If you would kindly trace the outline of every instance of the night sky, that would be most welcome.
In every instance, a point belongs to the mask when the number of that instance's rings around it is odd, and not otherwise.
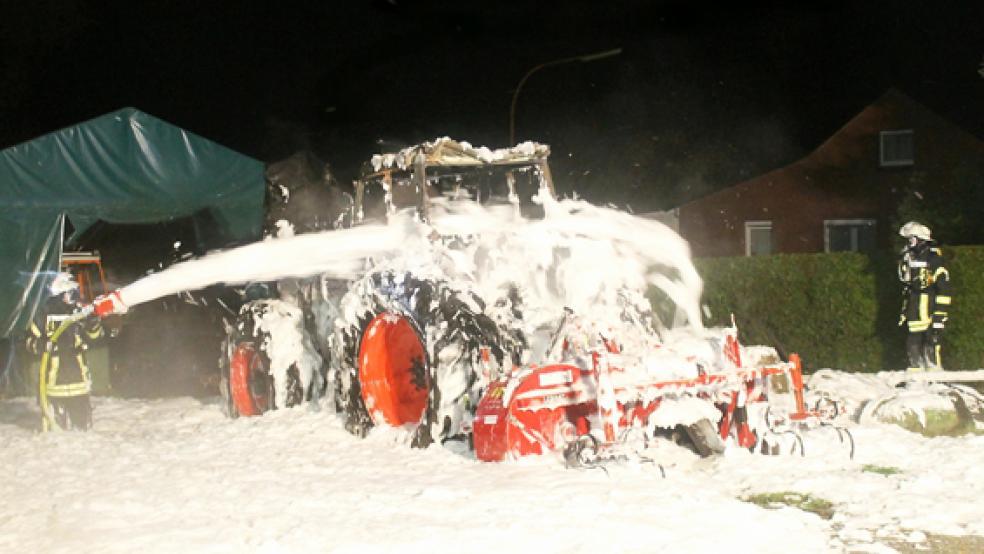
[[[592,200],[632,205],[637,211],[662,208],[789,163],[809,152],[888,88],[894,86],[971,133],[984,138],[984,1],[940,2],[870,1],[836,2],[726,2],[730,9],[699,1],[648,2],[556,1],[443,2],[422,0],[289,2],[94,2],[79,0],[4,1],[0,21],[0,148],[130,105],[269,163],[308,148],[330,164],[343,182],[349,182],[372,153],[445,135],[494,148],[508,145],[510,100],[525,71],[542,62],[616,48],[623,52],[609,59],[544,68],[530,78],[519,97],[516,117],[517,139],[550,143],[557,188],[576,191]]]

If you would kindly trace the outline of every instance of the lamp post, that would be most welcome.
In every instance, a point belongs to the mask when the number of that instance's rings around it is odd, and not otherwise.
[[[559,59],[542,63],[531,68],[522,78],[519,82],[514,92],[511,103],[509,129],[510,135],[509,146],[515,145],[515,113],[518,97],[523,86],[533,73],[543,68],[573,62],[589,62],[612,57],[618,55],[622,52],[622,47],[598,52],[580,56],[576,56]]]

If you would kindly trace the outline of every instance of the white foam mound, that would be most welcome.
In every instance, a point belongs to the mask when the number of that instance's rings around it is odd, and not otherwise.
[[[309,390],[313,380],[320,378],[319,369],[322,364],[322,358],[315,348],[310,338],[304,329],[304,316],[300,307],[282,300],[268,299],[254,302],[250,307],[253,311],[256,324],[254,331],[258,334],[265,333],[264,339],[260,346],[267,354],[270,361],[269,373],[273,376],[276,389],[275,400],[278,408],[286,408],[288,372],[291,368],[295,368],[303,391]]]
[[[710,402],[690,396],[681,396],[679,397],[667,397],[662,400],[658,409],[654,411],[649,422],[650,427],[672,428],[678,425],[691,425],[701,420],[706,420],[716,423],[721,419],[722,413]]]

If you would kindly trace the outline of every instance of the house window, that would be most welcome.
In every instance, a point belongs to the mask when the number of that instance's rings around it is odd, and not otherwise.
[[[881,131],[880,136],[880,167],[889,167],[910,166],[914,164],[914,149],[913,130],[907,130]]]
[[[772,226],[772,221],[749,221],[745,223],[745,243],[747,256],[766,255],[773,253]]]
[[[875,219],[839,219],[837,220],[824,220],[824,239],[826,252],[869,252],[875,250]]]

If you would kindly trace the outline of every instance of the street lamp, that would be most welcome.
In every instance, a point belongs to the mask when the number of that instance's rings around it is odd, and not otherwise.
[[[589,62],[619,55],[622,51],[622,47],[609,50],[578,56],[564,58],[546,62],[533,67],[525,74],[519,82],[514,92],[511,103],[510,114],[510,135],[509,146],[515,145],[515,110],[519,94],[523,86],[532,74],[545,67],[558,65],[571,62]]]

